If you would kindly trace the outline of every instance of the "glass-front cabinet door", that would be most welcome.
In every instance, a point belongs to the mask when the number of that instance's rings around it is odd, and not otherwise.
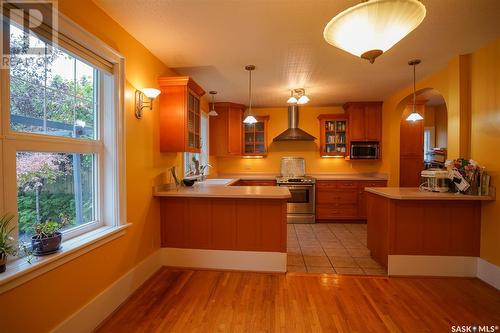
[[[200,134],[200,105],[199,98],[190,92],[188,94],[188,107],[187,111],[188,123],[187,130],[188,128],[188,150],[198,151],[201,147]]]
[[[318,116],[320,123],[320,153],[322,157],[344,157],[348,155],[348,124],[345,115],[326,114]]]
[[[243,156],[265,156],[267,153],[267,124],[269,117],[267,116],[256,117],[258,122],[254,124],[243,124],[243,136],[244,134],[243,142]]]

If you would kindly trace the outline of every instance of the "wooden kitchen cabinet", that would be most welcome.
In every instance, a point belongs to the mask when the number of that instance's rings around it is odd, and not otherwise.
[[[257,116],[257,123],[253,124],[243,124],[243,148],[242,146],[244,156],[263,156],[267,155],[267,127],[269,116]]]
[[[253,180],[244,179],[240,179],[242,180],[239,180],[235,183],[231,185],[234,186],[276,186],[276,181],[274,180],[257,180],[251,179]]]
[[[317,117],[320,121],[320,155],[324,157],[328,156],[335,157],[345,157],[348,153],[348,118],[343,114],[322,114]]]
[[[316,219],[320,222],[327,222],[333,220],[355,220],[366,219],[367,214],[366,211],[365,187],[385,187],[387,182],[384,180],[372,180],[368,181],[354,180],[318,180],[316,184]]]
[[[200,152],[201,145],[200,130],[201,113],[200,106],[200,98],[206,93],[197,83],[187,76],[180,77],[160,77],[158,80],[161,92],[160,97],[160,150],[163,152]]]
[[[380,142],[382,139],[382,102],[349,102],[343,105],[348,115],[349,123],[349,141],[375,141]]]
[[[360,181],[358,184],[358,215],[360,219],[366,219],[367,217],[367,208],[365,187],[386,187],[387,185],[387,181],[383,180],[376,180],[374,181]]]
[[[245,105],[227,102],[214,103],[214,107],[218,115],[210,118],[209,126],[210,128],[210,154],[221,157],[228,156],[238,156],[242,155],[243,123],[243,114],[245,109]]]

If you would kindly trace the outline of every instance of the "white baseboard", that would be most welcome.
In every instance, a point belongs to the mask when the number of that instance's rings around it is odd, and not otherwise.
[[[477,277],[481,280],[499,290],[500,290],[500,267],[485,260],[481,258],[478,258],[477,265]]]
[[[449,256],[431,256],[409,255],[388,255],[388,276],[438,276],[461,277],[477,277],[477,257]]]
[[[91,332],[120,305],[140,286],[162,266],[160,262],[159,251],[156,251],[132,269],[126,273],[93,299],[57,326],[53,331],[56,333],[86,333]]]
[[[234,251],[224,250],[208,250],[194,249],[172,248],[162,248],[160,251],[160,263],[165,266],[211,269],[238,270],[268,272],[286,272],[287,264],[287,254],[279,252]]]

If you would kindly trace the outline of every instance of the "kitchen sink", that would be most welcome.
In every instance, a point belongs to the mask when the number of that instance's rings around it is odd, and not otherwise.
[[[204,185],[226,185],[235,180],[233,179],[219,179],[213,178],[215,179],[207,179],[203,181],[199,182],[197,182],[197,184]]]

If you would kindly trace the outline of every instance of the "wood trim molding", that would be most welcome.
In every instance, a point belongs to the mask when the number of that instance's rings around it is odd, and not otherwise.
[[[170,76],[168,77],[159,77],[158,80],[160,87],[171,86],[186,86],[190,89],[196,94],[200,97],[206,94],[205,90],[190,77],[188,76]]]

